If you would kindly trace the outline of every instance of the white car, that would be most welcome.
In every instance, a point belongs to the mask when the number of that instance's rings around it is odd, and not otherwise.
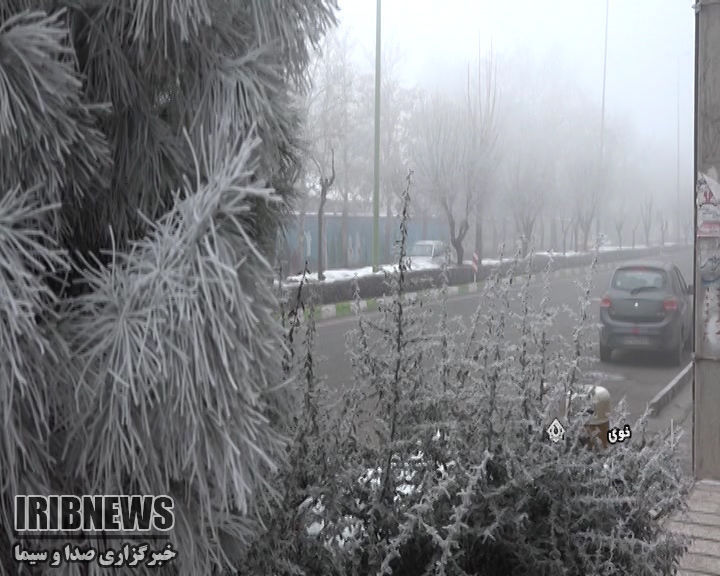
[[[607,246],[611,244],[611,241],[609,235],[605,233],[600,233],[597,240],[599,246],[602,247]]]
[[[448,250],[444,242],[432,240],[415,242],[408,251],[408,256],[411,269],[415,269],[441,266],[445,262],[449,262],[448,254]]]

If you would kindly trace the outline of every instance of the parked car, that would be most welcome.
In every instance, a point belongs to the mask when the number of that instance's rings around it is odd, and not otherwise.
[[[600,360],[609,363],[613,351],[621,349],[658,351],[667,354],[672,364],[678,366],[683,362],[683,351],[692,347],[693,308],[692,303],[693,286],[687,284],[680,271],[674,264],[658,261],[642,261],[622,265],[615,270],[606,293],[600,304]]]
[[[449,262],[449,253],[445,242],[431,240],[415,242],[408,251],[409,264],[411,269],[415,267],[420,267],[424,265],[428,266],[432,265],[439,266],[444,262]]]

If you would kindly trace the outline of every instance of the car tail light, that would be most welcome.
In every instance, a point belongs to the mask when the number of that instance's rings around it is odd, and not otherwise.
[[[611,300],[608,296],[604,296],[601,300],[600,304],[601,308],[609,308],[611,305]]]
[[[668,299],[663,302],[663,307],[665,311],[674,311],[678,309],[678,303],[676,299]]]

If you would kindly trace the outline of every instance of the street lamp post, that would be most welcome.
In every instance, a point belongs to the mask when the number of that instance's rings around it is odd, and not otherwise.
[[[680,156],[681,152],[680,145],[680,59],[678,56],[677,61],[677,133],[676,137],[677,143],[676,189],[677,211],[676,223],[677,227],[677,243],[680,244],[681,240],[681,226],[682,221],[681,217],[682,211],[680,187],[680,173],[681,169],[680,162]]]
[[[601,114],[600,145],[600,166],[601,184],[604,189],[606,182],[606,178],[604,162],[605,156],[605,107],[606,85],[607,60],[608,42],[609,8],[609,0],[606,0],[606,13],[605,26],[604,49],[603,74],[602,87]],[[598,238],[601,232],[601,217],[600,212],[601,208],[599,205],[596,223]]]
[[[375,116],[374,163],[373,217],[373,269],[376,273],[379,268],[379,200],[380,178],[380,114],[381,92],[381,0],[377,0],[376,11],[376,55],[375,78]]]

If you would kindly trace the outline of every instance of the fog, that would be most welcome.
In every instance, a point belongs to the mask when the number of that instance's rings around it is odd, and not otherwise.
[[[577,2],[571,0],[496,2],[405,0],[382,1],[381,210],[388,222],[397,214],[407,172],[413,170],[413,218],[423,220],[423,238],[447,241],[458,264],[467,260],[473,249],[492,258],[499,244],[522,240],[522,250],[527,252],[531,239],[537,250],[586,250],[600,236],[613,245],[634,245],[689,241],[692,226],[693,148],[694,12],[689,3],[667,0],[609,1],[604,113],[602,107],[606,4],[603,0]],[[312,68],[313,88],[304,105],[308,154],[299,209],[300,213],[342,214],[341,254],[333,259],[345,266],[368,264],[367,258],[353,262],[348,253],[348,216],[371,211],[373,180],[375,1],[341,0],[340,27],[327,38]],[[427,220],[441,221],[446,231],[437,239],[428,231]],[[391,251],[386,237],[381,258],[387,261]]]
[[[382,42],[399,46],[403,57],[402,81],[431,89],[452,90],[464,86],[467,60],[477,57],[479,36],[484,51],[492,44],[496,51],[504,54],[526,50],[540,59],[560,58],[573,75],[599,102],[602,94],[602,82],[606,3],[602,0],[494,1],[451,0],[441,3],[425,0],[384,0],[382,4]],[[694,12],[690,2],[678,0],[610,0],[609,8],[606,101],[608,110],[630,115],[639,132],[673,147],[676,133],[675,123],[678,61],[680,65],[682,136],[688,150],[692,149],[693,72],[694,64]],[[357,45],[354,56],[359,65],[372,72],[375,44],[375,1],[341,0],[341,28],[351,30]]]

